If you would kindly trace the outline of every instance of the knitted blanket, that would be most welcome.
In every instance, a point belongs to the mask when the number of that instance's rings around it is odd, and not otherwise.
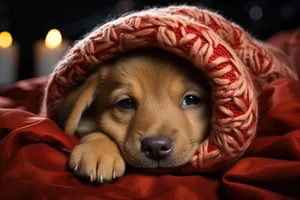
[[[208,10],[190,6],[172,6],[163,8],[157,8],[131,13],[97,27],[74,45],[57,65],[48,82],[45,91],[41,114],[51,119],[58,103],[62,99],[62,94],[83,83],[93,70],[103,62],[116,56],[121,52],[136,48],[155,46],[174,53],[189,60],[207,76],[212,87],[213,112],[211,133],[207,139],[201,143],[191,162],[182,168],[182,173],[207,172],[214,172],[222,170],[240,157],[245,151],[255,136],[256,131],[258,110],[257,105],[257,96],[268,83],[280,77],[286,77],[298,80],[294,67],[280,50],[255,39],[240,27],[217,14]]]

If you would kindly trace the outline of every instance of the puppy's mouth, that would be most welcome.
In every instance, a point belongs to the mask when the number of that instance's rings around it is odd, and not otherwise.
[[[176,144],[173,144],[173,149],[169,152],[165,153],[169,155],[149,155],[152,154],[148,152],[143,151],[143,147],[139,150],[135,150],[129,143],[126,144],[121,149],[123,156],[127,163],[132,166],[141,170],[146,171],[153,173],[163,173],[168,171],[172,169],[173,172],[175,169],[185,165],[189,162],[196,151],[199,143],[195,144],[188,143],[183,150],[176,150]]]

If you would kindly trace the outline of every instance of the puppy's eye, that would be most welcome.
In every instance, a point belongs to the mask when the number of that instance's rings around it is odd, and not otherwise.
[[[191,106],[199,104],[201,101],[202,100],[198,97],[192,95],[188,95],[186,96],[185,96],[184,100],[183,98],[182,106]]]
[[[127,99],[119,100],[121,101],[117,102],[117,105],[123,109],[131,109],[136,107],[136,106],[133,100],[129,98],[125,98]]]

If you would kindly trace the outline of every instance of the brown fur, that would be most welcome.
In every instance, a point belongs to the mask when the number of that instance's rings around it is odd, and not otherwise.
[[[153,171],[159,171],[184,165],[190,161],[199,144],[206,136],[210,123],[210,94],[209,85],[199,70],[195,69],[189,62],[172,54],[152,49],[126,53],[101,66],[99,70],[80,88],[68,94],[58,110],[57,117],[67,133],[71,134],[76,130],[81,139],[81,144],[75,147],[70,158],[69,165],[80,176],[87,176],[92,181],[104,182],[123,175],[125,170],[125,162],[135,167]],[[170,156],[158,162],[147,158],[140,148],[141,142],[145,137],[165,136],[173,140],[174,146]],[[191,107],[180,105],[186,95],[194,95],[202,99],[200,104]],[[136,109],[122,109],[116,103],[125,98],[132,98],[136,104]],[[89,101],[93,101],[90,107],[85,109]],[[66,114],[59,114],[63,110]]]

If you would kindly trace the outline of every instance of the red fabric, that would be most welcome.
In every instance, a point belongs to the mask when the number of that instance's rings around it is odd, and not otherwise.
[[[0,134],[1,138],[0,149],[0,199],[88,199],[132,199],[136,198],[159,199],[181,199],[185,198],[192,199],[243,199],[300,199],[300,87],[300,83],[285,79],[281,79],[270,84],[259,97],[260,119],[258,137],[253,142],[243,158],[222,174],[210,176],[195,175],[191,176],[178,176],[170,175],[154,176],[130,172],[122,178],[113,183],[99,186],[81,182],[67,170],[66,165],[69,152],[63,149],[71,150],[78,141],[74,138],[70,138],[61,131],[53,122],[26,111],[14,109],[0,109]],[[27,81],[29,87],[22,89],[26,82],[21,83],[19,87],[14,87],[0,92],[1,97],[0,107],[9,107],[9,98],[25,99],[24,103],[18,104],[22,101],[11,101],[11,106],[36,110],[38,104],[36,100],[43,82],[44,81]],[[28,96],[32,96],[32,101],[26,100]]]
[[[71,138],[66,135],[51,120],[36,116],[41,100],[45,78],[39,78],[31,80],[22,81],[7,88],[0,89],[0,130],[0,199],[117,199],[202,199],[206,200],[225,199],[247,199],[251,200],[270,199],[275,200],[300,199],[300,83],[284,79],[276,80],[268,86],[259,97],[259,113],[258,136],[253,142],[243,157],[222,174],[215,174],[211,176],[196,175],[188,176],[163,175],[159,176],[141,174],[131,171],[117,181],[99,186],[83,182],[73,176],[66,167],[69,152],[78,142],[75,137]]]

